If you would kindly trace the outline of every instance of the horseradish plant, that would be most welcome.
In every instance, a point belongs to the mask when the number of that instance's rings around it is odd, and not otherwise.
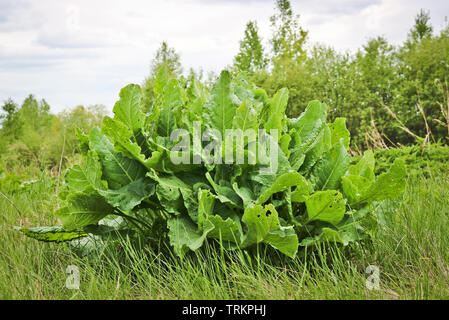
[[[66,191],[61,193],[61,208],[55,213],[63,226],[28,228],[20,228],[26,235],[44,241],[92,244],[97,240],[108,241],[113,233],[143,238],[149,243],[167,240],[179,256],[198,249],[207,241],[216,241],[228,249],[244,249],[260,244],[268,245],[293,258],[300,247],[331,241],[344,245],[369,238],[378,224],[382,223],[391,206],[403,194],[405,172],[403,160],[396,160],[388,171],[376,177],[374,173],[374,155],[368,150],[355,165],[350,165],[351,157],[348,152],[350,137],[343,117],[327,124],[327,106],[314,100],[297,119],[289,119],[285,114],[288,98],[288,89],[281,89],[270,100],[265,91],[247,83],[242,75],[232,79],[228,71],[223,71],[210,92],[197,81],[185,90],[177,79],[169,79],[163,68],[155,81],[155,102],[148,114],[142,112],[142,91],[138,85],[130,84],[120,91],[120,100],[113,106],[114,118],[105,117],[101,130],[95,127],[89,134],[79,133],[80,146],[84,159],[83,165],[68,169],[65,178]]]

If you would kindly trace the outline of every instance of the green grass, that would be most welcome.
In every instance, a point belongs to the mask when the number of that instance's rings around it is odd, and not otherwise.
[[[45,174],[41,174],[37,182],[20,192],[8,193],[8,197],[15,203],[24,216],[22,216],[4,199],[0,198],[0,299],[7,299],[442,299],[449,298],[449,178],[440,176],[416,177],[408,181],[403,205],[388,224],[388,228],[379,230],[372,242],[342,250],[332,245],[307,252],[292,260],[266,247],[255,248],[251,253],[237,251],[231,252],[223,251],[213,243],[181,260],[164,250],[165,254],[135,249],[125,241],[117,248],[106,251],[98,262],[77,258],[67,246],[41,243],[29,238],[12,229],[14,225],[25,226],[52,225],[57,221],[49,214],[58,206],[55,194],[55,183]],[[65,271],[68,265],[77,265],[81,273],[80,290],[69,290],[64,287],[68,275]],[[367,265],[377,265],[380,270],[380,290],[370,290],[366,289]]]

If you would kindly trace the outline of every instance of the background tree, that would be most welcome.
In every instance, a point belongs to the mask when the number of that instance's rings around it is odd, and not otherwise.
[[[182,67],[179,54],[176,52],[174,48],[169,47],[166,41],[163,41],[160,46],[151,62],[150,70],[150,74],[145,80],[143,86],[143,99],[144,111],[148,112],[151,110],[154,100],[154,81],[161,68],[165,66],[165,72],[167,73],[167,77],[171,78],[175,78],[180,76],[182,72]]]
[[[259,37],[257,23],[254,21],[249,21],[246,26],[244,34],[244,38],[240,42],[240,48],[238,53],[234,59],[234,68],[236,72],[246,72],[249,74],[253,74],[257,71],[260,71],[266,68],[268,61],[265,56],[261,38]]]
[[[270,19],[272,30],[272,37],[270,41],[272,47],[273,61],[273,65],[285,66],[291,63],[291,62],[298,63],[305,58],[305,52],[304,45],[306,41],[308,33],[299,24],[299,15],[294,14],[289,0],[276,0],[276,12]]]
[[[430,13],[422,8],[415,18],[415,23],[408,35],[407,41],[409,45],[420,42],[423,39],[427,39],[432,37],[433,27],[430,23]]]

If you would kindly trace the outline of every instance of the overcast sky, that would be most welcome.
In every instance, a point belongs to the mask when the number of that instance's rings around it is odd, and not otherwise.
[[[273,14],[274,0],[253,1],[249,0],[166,0],[162,1],[132,0],[115,1],[107,0],[0,0],[0,102],[10,97],[20,103],[30,93],[47,100],[51,106],[53,112],[78,105],[105,104],[110,110],[118,96],[119,89],[129,83],[141,83],[148,74],[150,62],[161,42],[165,40],[180,53],[184,71],[191,67],[217,71],[232,63],[247,21],[256,20],[265,43],[270,35],[269,17]],[[348,50],[354,51],[372,37],[383,34],[391,43],[398,44],[404,41],[416,14],[422,8],[429,10],[435,30],[440,30],[449,11],[449,0],[323,0],[292,0],[294,11],[300,15],[301,26],[309,32],[309,43],[320,43],[330,45],[341,51]]]

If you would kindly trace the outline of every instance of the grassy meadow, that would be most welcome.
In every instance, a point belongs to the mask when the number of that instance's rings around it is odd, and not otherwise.
[[[35,181],[20,190],[6,195],[17,207],[17,211],[4,197],[0,201],[1,223],[0,238],[0,272],[2,279],[0,286],[0,299],[445,299],[449,297],[449,195],[449,177],[438,175],[413,177],[408,179],[403,203],[384,229],[379,229],[373,240],[344,250],[331,245],[308,252],[302,251],[294,260],[265,247],[255,248],[251,255],[244,251],[226,251],[215,248],[212,242],[199,251],[190,254],[181,260],[171,254],[169,250],[156,252],[150,249],[138,250],[123,239],[120,246],[106,250],[97,261],[79,258],[65,245],[37,242],[14,230],[13,226],[53,225],[57,220],[49,214],[58,203],[55,190],[58,180],[44,171]],[[80,268],[80,290],[66,288],[66,269],[70,264]],[[379,267],[379,289],[367,289],[366,282],[369,275],[366,269],[370,264]]]

